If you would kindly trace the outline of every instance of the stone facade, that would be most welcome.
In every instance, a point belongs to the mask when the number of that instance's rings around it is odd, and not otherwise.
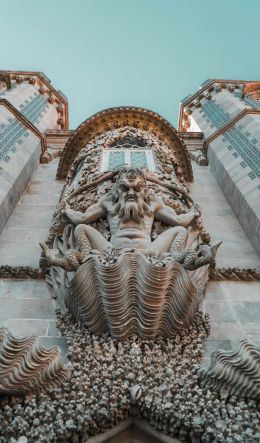
[[[260,254],[260,155],[259,145],[260,141],[260,104],[258,91],[259,87],[259,82],[212,80],[202,85],[198,92],[182,101],[179,124],[179,129],[188,133],[199,129],[204,135],[204,152],[208,159],[212,171],[225,196],[256,250]]]
[[[31,180],[33,172],[37,167],[39,161],[48,162],[51,154],[47,150],[45,135],[46,129],[66,129],[68,125],[67,99],[52,87],[49,80],[42,73],[26,72],[0,71],[2,88],[0,90],[0,210],[0,232],[1,232],[19,200],[25,188]]]
[[[42,73],[0,71],[0,191],[3,195],[0,243],[0,400],[0,443],[77,442],[217,442],[258,442],[259,350],[260,260],[257,254],[259,215],[258,211],[259,171],[257,162],[259,129],[259,82],[213,80],[205,82],[197,93],[185,99],[181,104],[179,132],[157,114],[140,108],[124,107],[105,110],[89,118],[74,131],[68,129],[68,106],[65,98]],[[115,187],[118,171],[126,161],[135,170],[138,165],[145,168],[144,178],[154,199],[162,200],[167,207],[165,219],[156,220],[151,231],[152,242],[166,232],[167,244],[177,245],[167,237],[167,228],[162,223],[171,215],[177,216],[178,224],[194,210],[188,233],[187,251],[171,251],[173,256],[155,256],[150,250],[146,255],[131,249],[123,252],[94,250],[85,234],[96,232],[102,234],[102,244],[109,245],[111,226],[105,217],[95,220],[78,239],[72,222],[76,212],[89,216]],[[219,240],[223,241],[214,260],[201,262],[204,253]],[[45,252],[52,251],[47,261],[38,243],[46,242]],[[169,274],[169,290],[164,283]],[[69,224],[66,213],[73,217]],[[190,312],[190,301],[195,304]],[[180,326],[173,327],[176,319]]]

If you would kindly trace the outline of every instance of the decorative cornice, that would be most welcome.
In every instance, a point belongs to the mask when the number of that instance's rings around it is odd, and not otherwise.
[[[178,127],[179,131],[182,131],[184,129],[182,123],[184,116],[184,108],[188,106],[189,104],[195,100],[200,100],[200,96],[207,90],[212,90],[215,83],[216,84],[222,85],[222,87],[226,87],[228,85],[241,85],[243,86],[242,93],[243,94],[245,93],[246,87],[246,86],[250,84],[251,85],[255,84],[256,86],[259,85],[259,81],[237,80],[215,79],[210,80],[201,86],[194,94],[189,96],[182,101],[180,105],[180,109]]]
[[[35,135],[40,139],[41,144],[41,148],[42,154],[45,152],[46,148],[45,142],[45,138],[43,134],[22,114],[7,100],[2,98],[0,98],[0,105],[1,105],[5,107],[13,114],[14,114],[17,119],[27,128]]]
[[[3,72],[0,71],[0,81],[5,83],[7,88],[7,89],[11,89],[11,81],[10,74]]]
[[[260,281],[260,270],[249,268],[210,268],[209,279],[215,281]],[[15,267],[7,265],[2,265],[0,268],[0,278],[17,279],[45,279],[45,274],[46,266],[42,268],[33,267],[25,266],[19,266]]]
[[[126,126],[138,127],[154,134],[160,139],[165,141],[170,148],[176,152],[176,157],[180,164],[184,177],[186,181],[192,181],[193,179],[191,164],[185,144],[181,141],[175,128],[166,120],[158,114],[152,111],[137,107],[126,106],[120,107],[110,108],[97,113],[83,122],[76,130],[67,142],[62,155],[58,169],[57,178],[61,179],[65,178],[71,165],[79,152],[84,146],[98,135],[110,130]]]
[[[207,149],[209,144],[214,140],[224,133],[240,120],[245,116],[249,114],[260,114],[260,109],[246,108],[240,112],[232,119],[212,134],[206,139],[205,140],[204,145],[205,143],[205,148]]]
[[[25,76],[24,80],[26,80],[30,81],[32,76],[33,77],[37,77],[40,81],[42,83],[46,86],[51,93],[51,96],[55,95],[58,99],[63,105],[65,110],[64,115],[64,129],[68,129],[69,125],[68,108],[68,101],[67,99],[62,92],[57,90],[51,85],[50,81],[44,74],[40,72],[28,71],[20,71],[4,70],[0,70],[0,76],[3,75],[8,75],[10,79],[10,88],[11,86],[11,79],[16,77],[17,76]]]

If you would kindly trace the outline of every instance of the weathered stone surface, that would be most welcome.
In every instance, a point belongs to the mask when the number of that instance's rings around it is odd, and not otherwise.
[[[246,339],[251,341],[260,347],[260,328],[259,321],[260,299],[260,283],[248,282],[226,282],[209,282],[206,289],[206,295],[202,303],[201,308],[204,312],[210,313],[211,323],[211,334],[204,344],[205,354],[202,364],[205,365],[212,352],[221,349],[231,350],[236,344],[238,340]]]
[[[49,227],[62,186],[62,182],[55,182],[54,178],[57,166],[58,158],[51,163],[46,165],[39,165],[33,176],[30,184],[27,188],[21,200],[14,210],[4,230],[0,236],[0,265],[23,266],[38,266],[41,253],[39,242],[46,239]]]
[[[201,205],[203,214],[203,219],[206,229],[211,235],[211,240],[213,243],[218,240],[224,240],[217,254],[217,267],[227,267],[254,268],[260,269],[260,259],[251,244],[224,196],[219,185],[211,172],[209,167],[201,167],[193,161],[194,183],[190,184],[190,189],[193,199]]]

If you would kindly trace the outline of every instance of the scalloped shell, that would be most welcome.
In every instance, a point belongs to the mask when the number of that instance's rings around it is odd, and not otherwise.
[[[5,328],[0,328],[0,394],[21,395],[28,393],[34,393],[41,392],[47,389],[56,387],[67,381],[69,377],[69,371],[63,365],[61,361],[61,353],[59,347],[54,347],[50,349],[46,349],[40,346],[35,335],[23,338],[16,338]]]
[[[157,336],[171,337],[177,329],[189,324],[193,319],[200,301],[199,292],[193,280],[181,265],[173,261],[164,267],[155,266],[144,254],[134,251],[121,254],[115,263],[108,265],[103,265],[96,256],[90,256],[86,262],[81,266],[69,284],[69,293],[66,303],[75,320],[80,321],[88,326],[91,332],[98,334],[109,331],[114,338],[123,339],[134,333],[145,339],[153,339]]]
[[[248,341],[242,339],[233,351],[214,351],[211,357],[211,362],[208,368],[201,370],[200,375],[202,384],[219,391],[224,390],[229,394],[244,398],[246,397],[256,399],[260,399],[260,349]]]

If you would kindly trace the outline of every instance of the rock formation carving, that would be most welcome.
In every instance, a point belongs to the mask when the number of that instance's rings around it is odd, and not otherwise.
[[[58,347],[54,347],[50,349],[45,349],[40,346],[36,340],[36,336],[32,336],[24,338],[15,338],[6,328],[0,328],[0,395],[6,394],[11,395],[23,395],[27,393],[35,393],[45,391],[50,388],[54,388],[66,382],[69,376],[69,372],[62,364],[60,355],[60,351]]]
[[[207,317],[198,312],[191,326],[178,332],[170,339],[158,337],[153,341],[145,341],[134,335],[125,341],[118,341],[107,334],[99,336],[90,333],[85,326],[76,324],[69,314],[58,313],[57,322],[63,336],[67,339],[69,346],[68,358],[70,362],[72,376],[67,384],[40,395],[31,395],[24,401],[15,402],[11,396],[0,398],[0,443],[7,443],[25,434],[30,443],[88,441],[90,437],[112,428],[130,416],[140,416],[162,434],[162,439],[167,439],[163,435],[178,438],[182,441],[205,442],[221,441],[227,443],[241,440],[248,443],[259,441],[259,413],[257,403],[254,399],[241,400],[234,397],[221,396],[217,391],[199,385],[198,374],[199,363],[203,353],[203,342],[208,335],[210,326]]]
[[[252,398],[256,400],[260,400],[260,349],[248,341],[244,340],[241,340],[235,349],[230,351],[214,351],[211,357],[211,362],[208,368],[201,371],[201,382],[202,384],[218,391],[225,391],[230,395],[234,395],[243,398]]]

